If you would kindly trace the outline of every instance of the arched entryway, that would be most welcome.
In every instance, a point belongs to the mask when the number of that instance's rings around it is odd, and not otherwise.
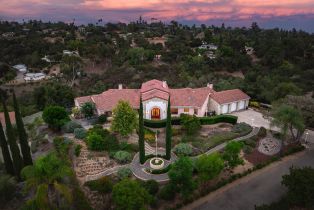
[[[161,116],[160,109],[155,107],[155,109],[154,107],[151,111],[151,119],[154,120],[160,120],[161,117],[160,114]]]

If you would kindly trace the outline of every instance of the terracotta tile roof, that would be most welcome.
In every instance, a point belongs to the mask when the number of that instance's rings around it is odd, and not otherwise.
[[[168,100],[169,96],[169,93],[167,93],[163,91],[157,90],[159,89],[156,89],[152,90],[142,93],[142,99],[143,101],[148,100],[152,98],[156,98],[154,97],[166,100]]]
[[[204,103],[207,97],[210,93],[214,92],[211,88],[207,87],[203,87],[205,88],[199,88],[193,89],[189,88],[175,89],[170,89],[171,101],[171,106],[184,106],[201,107]]]
[[[141,93],[143,93],[151,90],[156,89],[167,92],[169,92],[169,90],[168,86],[166,82],[165,83],[162,81],[154,79],[155,80],[151,80],[146,82],[142,84],[141,89]]]
[[[113,109],[117,104],[120,100],[128,101],[133,108],[139,108],[140,94],[140,93],[139,89],[110,89],[98,95],[95,95],[91,96],[92,100],[95,104],[97,109],[101,111],[112,111]]]
[[[87,102],[91,102],[92,101],[91,96],[81,96],[83,97],[78,97],[74,99],[80,104],[78,105],[81,105]]]
[[[15,124],[16,123],[15,116],[15,112],[9,112],[9,116],[10,118],[11,124]],[[0,112],[0,120],[3,127],[6,127],[5,121],[4,112]]]
[[[217,102],[217,103],[222,104],[228,103],[241,100],[250,99],[250,97],[242,91],[239,89],[234,89],[232,90],[228,90],[217,92],[214,93],[210,95],[211,98]]]

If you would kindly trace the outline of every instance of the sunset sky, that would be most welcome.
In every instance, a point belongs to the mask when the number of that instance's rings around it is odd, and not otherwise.
[[[219,25],[224,21],[226,25],[237,26],[249,26],[252,21],[258,22],[260,26],[268,28],[278,27],[288,29],[293,28],[302,29],[307,31],[314,32],[314,0],[123,0],[24,0],[0,0],[0,18],[9,20],[36,19],[41,19],[45,21],[72,21],[75,17],[76,23],[89,23],[101,18],[106,22],[118,22],[116,21],[128,22],[137,19],[141,14],[146,21],[155,18],[167,22],[174,20],[187,24],[200,23]]]

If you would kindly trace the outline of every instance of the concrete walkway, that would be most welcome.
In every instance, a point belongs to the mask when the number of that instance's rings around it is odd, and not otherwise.
[[[268,166],[230,184],[188,205],[183,208],[185,210],[195,209],[200,210],[205,210],[209,209],[214,210],[223,210],[227,209],[238,210],[254,210],[254,205],[268,204],[278,200],[286,192],[286,188],[281,185],[282,175],[287,174],[291,166],[301,167],[308,166],[314,167],[314,143],[311,143],[308,149],[295,155],[286,157],[281,161],[272,164]]]

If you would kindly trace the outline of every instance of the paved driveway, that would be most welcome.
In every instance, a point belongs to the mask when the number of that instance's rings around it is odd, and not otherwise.
[[[280,130],[276,127],[270,127],[270,120],[263,117],[263,115],[259,112],[256,111],[252,109],[248,109],[248,110],[232,113],[230,114],[238,117],[238,122],[244,122],[251,125],[251,126],[260,127],[264,127],[267,129],[276,130]]]
[[[187,210],[189,209],[205,210],[209,209],[214,210],[253,210],[255,205],[268,204],[279,199],[284,194],[286,190],[280,183],[282,179],[282,175],[287,174],[291,166],[299,166],[297,167],[309,166],[314,167],[314,144],[312,143],[309,149],[296,155],[284,158],[283,161],[277,162],[265,168],[255,172],[220,189],[206,196],[183,208]],[[311,135],[311,139],[313,141],[314,135]]]

